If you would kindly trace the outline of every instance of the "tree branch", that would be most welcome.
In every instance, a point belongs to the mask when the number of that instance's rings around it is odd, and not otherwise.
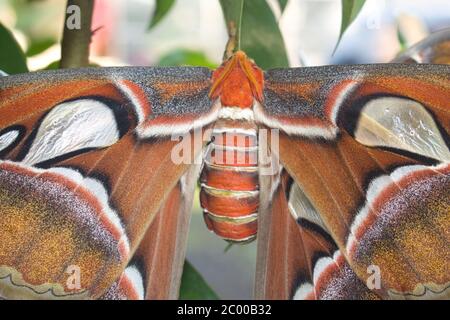
[[[92,17],[95,0],[67,0],[66,13],[61,49],[61,59],[60,68],[72,68],[88,66],[89,64],[89,48],[92,34],[91,29]]]

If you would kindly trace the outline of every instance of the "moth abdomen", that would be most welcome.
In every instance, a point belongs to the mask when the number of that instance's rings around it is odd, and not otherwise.
[[[200,180],[201,184],[200,200],[204,213],[204,218],[208,228],[221,237],[228,241],[241,243],[255,240],[257,229],[257,216],[259,204],[258,164],[257,159],[258,149],[256,129],[250,121],[244,124],[239,121],[229,121],[227,122],[219,122],[213,130],[213,138],[208,147]]]

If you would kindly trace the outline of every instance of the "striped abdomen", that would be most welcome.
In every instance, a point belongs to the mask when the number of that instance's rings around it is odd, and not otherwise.
[[[219,121],[213,130],[213,138],[208,147],[200,179],[201,183],[200,201],[204,212],[204,218],[208,228],[224,239],[233,242],[249,242],[255,239],[257,230],[257,217],[259,202],[258,164],[257,160],[258,152],[257,129],[251,121]]]

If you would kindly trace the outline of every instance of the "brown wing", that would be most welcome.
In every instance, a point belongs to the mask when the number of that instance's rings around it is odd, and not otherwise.
[[[209,70],[202,68],[112,68],[48,72],[0,78],[0,181],[1,220],[0,225],[0,295],[9,298],[95,298],[101,296],[120,276],[140,246],[151,250],[166,260],[166,264],[157,263],[152,258],[144,257],[143,269],[153,267],[152,271],[140,270],[147,275],[161,274],[161,280],[149,283],[146,292],[152,292],[152,297],[174,296],[181,266],[180,260],[184,253],[183,238],[186,227],[176,226],[178,217],[187,211],[187,203],[191,196],[185,194],[179,205],[167,206],[169,200],[180,196],[177,183],[201,151],[202,139],[195,140],[180,151],[180,137],[189,138],[214,120],[216,112],[207,96],[209,88]],[[161,230],[156,239],[147,228]],[[159,269],[173,263],[173,271]],[[143,244],[141,240],[158,241]],[[190,186],[185,192],[194,192]]]
[[[450,114],[448,104],[450,96],[449,67],[429,65],[375,65],[371,66],[340,66],[269,71],[266,75],[266,88],[264,106],[256,110],[255,116],[262,125],[280,130],[278,144],[270,143],[271,148],[279,157],[282,164],[307,196],[351,268],[365,284],[369,277],[368,270],[379,268],[381,275],[381,282],[377,294],[384,298],[445,297],[448,293],[449,280],[447,271],[449,258],[448,243],[450,196],[449,192],[450,174],[448,145],[450,126]]]
[[[182,273],[186,248],[185,244],[188,231],[194,192],[198,175],[198,166],[194,166],[184,174],[162,205],[147,231],[134,256],[120,278],[110,288],[101,298],[106,300],[139,299],[178,299],[180,280]]]
[[[277,174],[260,176],[261,190],[270,191],[262,195],[261,200],[258,236],[258,250],[255,295],[257,299],[333,299],[379,299],[378,295],[368,289],[353,271],[340,251],[328,231],[320,217],[307,197],[283,168]]]

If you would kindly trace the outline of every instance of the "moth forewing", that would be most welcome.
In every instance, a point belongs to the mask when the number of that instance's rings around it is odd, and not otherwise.
[[[148,283],[147,295],[156,298],[176,297],[185,250],[185,242],[188,214],[193,191],[191,178],[180,179],[190,167],[202,149],[202,140],[190,145],[188,154],[192,161],[185,163],[175,163],[171,157],[176,141],[171,140],[171,133],[193,134],[194,129],[201,130],[215,120],[216,110],[208,96],[210,73],[207,68],[100,68],[76,70],[61,70],[6,77],[0,79],[0,150],[0,176],[2,180],[0,195],[1,234],[0,249],[0,261],[2,276],[13,281],[0,284],[0,293],[5,297],[21,297],[21,290],[33,292],[34,298],[98,298],[107,293],[117,279],[117,285],[134,284],[133,298],[143,297],[139,278],[154,277]],[[135,267],[133,259],[141,246],[148,246],[150,257],[142,253],[142,261],[152,264]],[[75,266],[69,275],[65,272],[67,266]],[[22,252],[20,260],[14,257],[18,250]],[[75,281],[76,274],[80,274],[80,281]],[[177,196],[179,201],[168,201]]]

